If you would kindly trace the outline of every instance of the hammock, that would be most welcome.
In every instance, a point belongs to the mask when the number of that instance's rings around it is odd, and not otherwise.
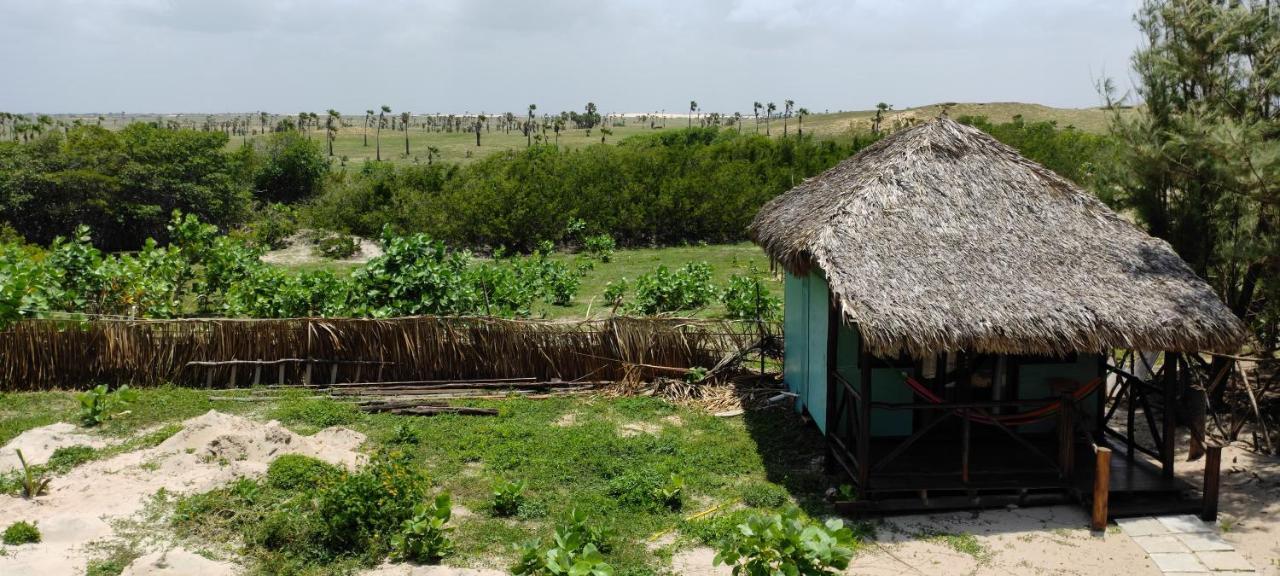
[[[1054,415],[1061,407],[1060,400],[1034,410],[1008,415],[987,415],[977,414],[970,410],[957,410],[961,416],[975,422],[987,424],[1020,425],[1030,424],[1044,420]],[[924,385],[906,374],[902,373],[906,383],[915,393],[926,401],[933,404],[944,404],[944,399],[936,395]],[[1073,399],[1078,401],[1092,393],[1101,383],[1105,381],[1105,377],[1098,377],[1072,392]]]

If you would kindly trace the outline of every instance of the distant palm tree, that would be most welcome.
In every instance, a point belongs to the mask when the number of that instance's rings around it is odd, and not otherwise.
[[[759,114],[764,105],[757,101],[753,103],[753,111],[755,119],[755,131],[758,135],[759,123]]]
[[[689,107],[690,112],[688,120],[688,127],[692,128],[691,127],[692,120],[694,115],[698,109],[698,102],[691,100],[690,103],[690,109]]]
[[[873,120],[872,132],[879,135],[885,112],[892,110],[892,105],[880,101],[876,106],[876,113]]]
[[[407,158],[410,154],[409,131],[409,126],[411,118],[411,114],[406,111],[400,114],[401,123],[405,138],[405,155]]]
[[[485,114],[481,113],[476,118],[475,126],[476,144],[477,148],[481,146],[481,134],[482,128],[486,125],[487,119]]]
[[[739,134],[741,134],[742,113],[738,112],[734,112],[734,123],[736,124]]]
[[[802,128],[803,117],[810,114],[807,108],[801,107],[796,112],[797,119],[798,123],[798,137],[803,137],[803,126]]]
[[[601,127],[600,130],[601,138],[601,142],[603,145],[606,141],[606,137],[613,134],[612,130],[607,128]]]
[[[783,116],[784,124],[784,139],[788,133],[787,120],[791,115],[794,104],[793,100],[788,99],[784,101],[784,112]]]
[[[387,114],[391,113],[391,108],[387,105],[382,105],[378,117],[378,123],[376,127],[376,160],[381,161],[380,152],[380,133],[385,122],[386,113]]]
[[[260,131],[260,135],[265,135],[267,131],[267,125],[271,115],[264,111],[259,113]]]
[[[368,146],[367,137],[367,130],[372,121],[374,114],[374,110],[370,109],[366,111],[366,114],[364,123],[363,138],[363,146],[366,147]]]
[[[537,107],[535,103],[528,106],[528,117],[524,127],[524,131],[527,138],[527,146],[532,146],[532,135],[534,128],[533,123],[534,113]]]
[[[431,165],[434,158],[440,156],[440,151],[438,147],[432,146],[428,146],[427,148],[428,164]]]
[[[773,114],[777,108],[773,102],[769,102],[766,106],[766,136],[770,135],[770,120]]]
[[[341,121],[340,113],[334,109],[327,110],[326,125],[326,133],[328,144],[328,150],[330,158],[334,156],[333,142],[336,138]]]

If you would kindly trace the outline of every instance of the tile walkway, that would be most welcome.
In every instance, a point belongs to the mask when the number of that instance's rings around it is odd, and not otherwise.
[[[1131,538],[1144,550],[1163,573],[1178,576],[1209,575],[1248,575],[1257,573],[1251,564],[1228,543],[1219,536],[1216,526],[1205,522],[1192,515],[1132,518],[1116,520],[1122,531]]]

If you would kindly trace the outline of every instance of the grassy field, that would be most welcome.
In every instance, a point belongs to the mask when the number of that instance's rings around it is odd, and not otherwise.
[[[501,131],[494,129],[481,134],[481,146],[476,146],[475,134],[471,132],[434,132],[411,126],[409,133],[409,153],[405,155],[405,132],[384,129],[382,133],[382,159],[394,162],[428,162],[428,147],[440,150],[435,160],[468,163],[497,151],[524,148],[528,141],[519,130]],[[892,126],[894,121],[924,120],[938,116],[945,108],[950,116],[978,115],[987,116],[994,122],[1008,122],[1018,115],[1028,121],[1055,121],[1062,126],[1074,126],[1087,132],[1103,132],[1107,128],[1109,113],[1099,108],[1056,108],[1035,104],[1009,103],[957,103],[939,104],[889,111],[885,125]],[[808,115],[803,121],[804,132],[826,138],[840,137],[870,128],[875,110],[862,110]],[[341,129],[334,143],[334,158],[338,161],[345,157],[348,165],[376,157],[376,131],[370,128],[366,147],[363,116],[345,116],[343,122],[349,125]],[[629,136],[664,130],[661,119],[655,129],[636,118],[627,118],[624,126],[609,126],[613,134],[606,137],[606,143],[614,143]],[[599,128],[593,130],[563,129],[558,140],[558,144],[571,149],[602,142]],[[134,115],[123,118],[110,116],[101,125],[117,129],[129,120],[156,121],[157,115]],[[197,126],[203,125],[205,116],[189,114],[181,117],[169,116],[159,117]],[[672,117],[665,120],[665,130],[683,128],[688,125],[687,119]],[[783,135],[783,120],[775,117],[769,124],[769,133],[773,136]],[[97,123],[97,116],[60,116],[61,121]],[[749,113],[744,115],[742,131],[757,131],[756,120]],[[323,126],[310,131],[311,136],[327,147]],[[231,139],[230,146],[238,146],[246,139],[238,136]],[[796,121],[794,117],[788,120],[790,134],[795,134]],[[767,132],[763,119],[757,128],[761,134]],[[547,131],[548,139],[556,142],[554,132]],[[255,116],[251,128],[257,130],[259,125]],[[215,115],[215,119],[226,119],[229,115]]]
[[[141,390],[129,413],[106,424],[103,433],[134,436],[145,430],[176,432],[178,421],[214,409],[264,420],[275,417],[292,430],[306,434],[333,425],[345,426],[368,435],[363,451],[399,450],[431,479],[430,493],[449,492],[453,497],[456,551],[445,560],[451,566],[505,567],[515,558],[514,544],[536,538],[545,539],[573,508],[586,512],[593,524],[615,530],[607,560],[618,574],[661,574],[675,551],[723,538],[747,513],[798,504],[813,515],[831,513],[821,494],[833,481],[812,464],[821,455],[821,441],[790,409],[778,408],[725,419],[653,398],[613,398],[581,397],[540,400],[515,399],[471,402],[500,411],[497,417],[365,415],[346,404],[289,394],[268,402],[210,401],[210,391],[161,388]],[[228,518],[262,511],[247,508],[272,506],[273,493],[263,484],[251,481],[173,503],[184,513],[150,529],[176,535],[194,548],[226,555],[247,555],[251,563],[271,561],[273,551],[245,542]],[[0,394],[0,444],[23,430],[54,421],[76,421],[76,400],[70,392]],[[498,518],[492,511],[491,486],[499,478],[523,480],[527,486],[525,503],[514,518]],[[653,506],[634,495],[674,474],[685,480],[680,507]],[[351,562],[330,565],[318,560],[306,574],[341,573]],[[692,521],[686,517],[722,504],[725,508]],[[164,438],[153,432],[144,445],[155,445]],[[108,457],[119,451],[102,450],[91,458]]]

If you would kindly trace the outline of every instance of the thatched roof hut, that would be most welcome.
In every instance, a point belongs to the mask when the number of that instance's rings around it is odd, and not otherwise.
[[[1245,337],[1242,324],[1166,242],[1147,235],[1080,188],[982,132],[943,117],[891,135],[822,174],[808,180],[764,205],[750,227],[751,238],[793,275],[821,269],[843,320],[857,325],[868,351],[883,358],[908,353],[919,358],[954,349],[977,353],[1058,355],[1121,348],[1174,351],[1232,351]]]

